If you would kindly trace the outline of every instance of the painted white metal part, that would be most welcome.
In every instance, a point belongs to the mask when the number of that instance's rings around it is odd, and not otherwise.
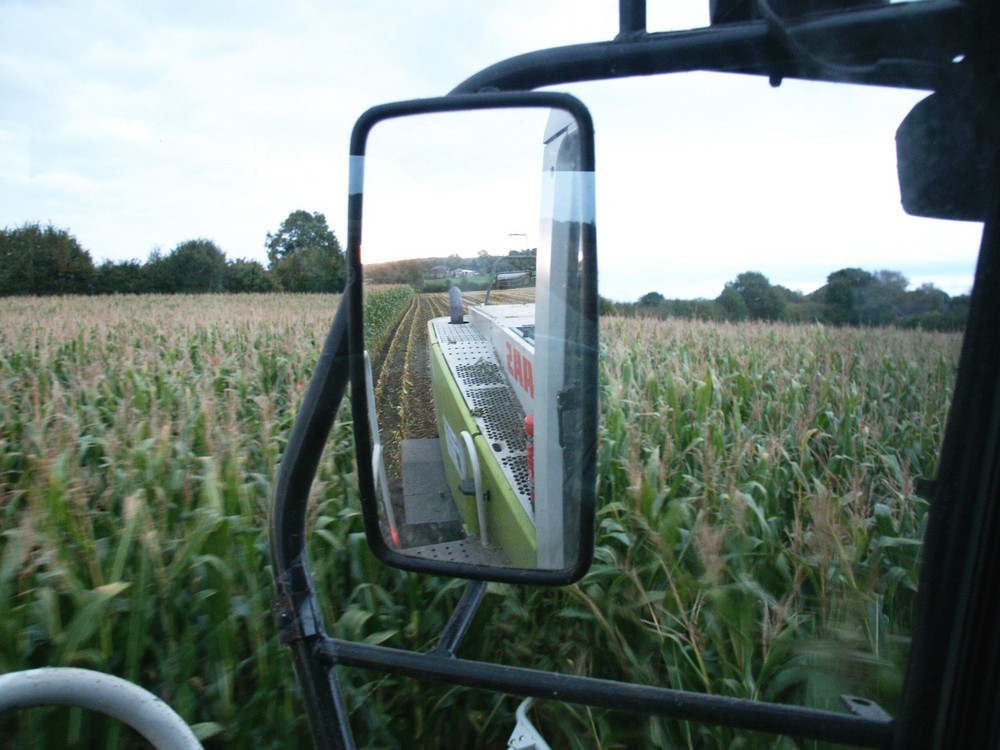
[[[465,445],[475,489],[475,495],[480,535],[480,540],[483,546],[489,546],[486,508],[482,485],[482,476],[478,456],[472,436],[469,432],[462,430],[461,435]]]
[[[74,668],[42,668],[10,673],[0,676],[0,713],[12,710],[43,706],[76,706],[95,711],[117,718],[137,731],[158,750],[201,750],[202,746],[190,728],[173,709],[156,696],[135,684],[114,676],[89,670]]]
[[[536,523],[538,529],[557,529],[560,533],[539,534],[537,554],[539,568],[565,568],[564,512],[563,453],[560,445],[559,414],[556,395],[565,387],[566,377],[565,349],[567,297],[567,269],[572,260],[568,255],[577,249],[567,247],[560,232],[554,232],[554,225],[573,221],[565,201],[571,201],[576,191],[567,184],[558,158],[561,145],[573,122],[559,110],[554,110],[547,128],[543,165],[541,216],[536,264],[536,305],[535,352],[536,390],[547,397],[539,400],[534,412]]]
[[[533,413],[535,392],[534,377],[535,348],[532,340],[526,339],[519,331],[525,327],[535,328],[535,303],[477,306],[469,309],[469,322],[488,341],[512,391],[516,396],[525,414]]]
[[[507,744],[508,750],[552,750],[527,716],[527,709],[531,706],[533,698],[526,698],[518,707],[516,711],[517,722]]]
[[[372,467],[376,480],[377,489],[382,497],[388,523],[394,535],[392,541],[394,545],[398,544],[395,534],[397,529],[383,456],[374,395],[373,378],[369,354],[366,350],[364,354],[366,382],[366,395],[372,444]]]

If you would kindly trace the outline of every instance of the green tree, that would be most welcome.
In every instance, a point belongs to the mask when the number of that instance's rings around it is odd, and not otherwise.
[[[812,323],[822,320],[823,316],[822,305],[810,296],[803,295],[800,291],[794,291],[780,285],[773,285],[773,289],[783,302],[782,320],[797,323]]]
[[[749,315],[749,311],[743,297],[731,282],[726,284],[722,292],[716,300],[716,306],[721,312],[721,316],[726,320],[732,321],[745,320]]]
[[[785,304],[783,299],[770,283],[767,277],[760,273],[751,271],[739,274],[735,280],[727,283],[726,288],[730,288],[741,297],[745,305],[748,317],[752,319],[773,321],[781,319],[783,315]]]
[[[926,283],[914,290],[906,293],[902,307],[904,314],[903,324],[908,327],[918,327],[927,330],[963,330],[967,318],[969,297],[962,295],[952,298],[945,292],[937,288],[931,283]]]
[[[173,280],[170,276],[170,270],[162,251],[161,247],[154,247],[150,252],[145,263],[142,268],[143,274],[143,288],[146,293],[168,293],[173,292]]]
[[[671,316],[686,319],[713,320],[720,317],[719,309],[715,301],[701,298],[683,299],[667,300],[664,306],[666,313]]]
[[[28,223],[19,228],[0,230],[0,295],[49,295],[90,293],[94,278],[94,264],[88,251],[81,247],[77,240],[65,230],[55,228],[51,224],[43,228],[37,223]]]
[[[213,242],[206,239],[192,239],[178,244],[170,253],[159,260],[160,266],[155,269],[162,288],[157,291],[175,293],[191,293],[222,292],[225,287],[227,264],[225,253]]]
[[[909,285],[909,281],[905,275],[898,271],[886,269],[875,271],[874,277],[876,282],[885,289],[888,295],[893,296],[898,296],[904,294]]]
[[[953,330],[960,331],[965,329],[968,318],[970,303],[970,295],[958,295],[948,300],[946,315],[948,322],[948,329]]]
[[[864,310],[869,287],[874,283],[874,275],[860,268],[845,268],[829,274],[823,294],[827,321],[836,325],[860,325],[862,321],[862,314]]]
[[[225,288],[228,292],[251,293],[271,292],[275,290],[275,280],[267,271],[261,263],[255,260],[238,259],[229,263],[226,270]]]
[[[599,316],[605,316],[619,314],[618,307],[616,303],[609,299],[599,295],[598,300]]]
[[[335,234],[329,229],[324,214],[298,210],[292,212],[282,223],[277,233],[268,233],[265,241],[269,263],[269,270],[273,273],[279,288],[284,291],[297,292],[340,292],[344,290],[346,275],[346,265],[343,253]]]
[[[94,282],[94,291],[99,294],[137,294],[147,291],[147,286],[145,270],[141,262],[136,259],[117,261],[106,260],[95,269]]]
[[[937,288],[931,283],[925,283],[915,290],[906,294],[907,310],[910,314],[921,314],[929,312],[943,312],[948,306],[950,299],[946,292]]]
[[[496,258],[490,254],[487,250],[482,249],[478,251],[477,256],[471,270],[476,270],[483,274],[489,274],[495,262]]]
[[[901,318],[909,281],[903,274],[897,271],[883,269],[875,272],[870,283],[863,288],[860,297],[859,313],[860,321],[866,325],[887,325],[897,323]]]

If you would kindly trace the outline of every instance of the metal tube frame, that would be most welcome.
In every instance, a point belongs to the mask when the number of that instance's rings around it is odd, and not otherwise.
[[[642,5],[642,14],[630,9],[619,24],[623,32],[612,41],[574,45],[522,54],[483,69],[454,88],[451,94],[522,90],[579,82],[696,71],[753,74],[777,81],[788,78],[932,90],[955,82],[965,73],[961,64],[954,61],[965,52],[967,14],[962,0],[926,0],[837,13],[800,21],[782,28],[812,55],[804,60],[766,20],[681,31],[648,33],[638,28],[645,25],[644,4],[620,0],[622,6]]]
[[[973,703],[983,716],[992,693],[977,694],[974,678],[955,676],[958,659],[971,664],[968,650],[935,640],[971,631],[992,650],[976,681],[994,680],[1000,662],[990,630],[961,614],[980,600],[972,583],[949,589],[957,581],[975,580],[977,565],[997,569],[996,536],[979,535],[975,553],[945,555],[954,547],[955,536],[969,527],[932,508],[926,556],[948,568],[942,573],[925,564],[921,572],[921,609],[900,719],[871,718],[791,706],[764,703],[460,659],[456,655],[487,589],[484,582],[470,581],[433,652],[417,653],[330,638],[326,633],[306,557],[306,506],[315,470],[349,379],[347,294],[337,312],[279,469],[271,521],[272,560],[278,592],[274,612],[282,641],[291,647],[316,746],[348,750],[355,747],[335,672],[340,665],[529,696],[868,747],[941,747],[941,721],[930,727],[936,714],[959,726]],[[485,69],[456,87],[452,93],[526,89],[571,82],[695,70],[734,72],[768,76],[775,83],[789,77],[936,90],[967,78],[968,63],[955,61],[978,40],[980,56],[995,40],[972,20],[989,20],[995,32],[997,14],[987,0],[934,0],[851,11],[798,22],[789,32],[816,56],[798,60],[769,22],[757,21],[692,31],[647,34],[644,0],[619,0],[620,32],[614,41],[546,50],[516,57]],[[987,497],[998,493],[1000,456],[996,431],[1000,386],[996,363],[975,366],[982,353],[1000,350],[996,304],[998,269],[997,210],[987,223],[966,343],[956,396],[942,451],[940,475],[952,484],[935,484],[938,501],[949,492],[977,494],[980,503],[962,512],[967,523],[980,524]],[[968,730],[974,739],[995,736],[997,721]],[[1000,531],[998,513],[990,513],[985,527]],[[994,406],[977,418],[975,403],[987,402]],[[990,73],[996,69],[993,51],[988,64],[973,60]],[[944,688],[927,677],[932,673],[948,679]],[[948,599],[947,613],[932,599],[938,595]],[[971,425],[977,429],[974,437],[964,438]]]

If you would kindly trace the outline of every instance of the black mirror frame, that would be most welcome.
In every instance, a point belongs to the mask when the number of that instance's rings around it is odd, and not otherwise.
[[[361,241],[363,195],[363,164],[368,136],[373,127],[382,121],[421,114],[512,108],[550,108],[568,111],[578,123],[581,147],[581,171],[594,173],[594,129],[589,111],[578,99],[567,94],[544,92],[518,92],[458,95],[385,104],[367,110],[357,121],[351,135],[347,248],[348,346],[350,362],[351,401],[362,512],[368,544],[378,559],[389,566],[411,571],[473,580],[540,585],[565,585],[580,579],[591,566],[594,547],[596,482],[598,325],[596,234],[593,222],[582,223],[580,298],[582,361],[582,390],[580,402],[581,461],[579,554],[571,567],[554,570],[490,567],[422,559],[401,554],[387,546],[380,532],[365,386],[363,280]]]
[[[981,149],[976,133],[976,103],[971,91],[944,89],[933,93],[916,104],[896,130],[897,165],[901,202],[906,213],[915,216],[950,220],[984,222],[988,206],[988,159]]]

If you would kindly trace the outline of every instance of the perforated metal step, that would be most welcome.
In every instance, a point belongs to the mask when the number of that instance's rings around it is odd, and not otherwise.
[[[426,559],[451,562],[458,562],[475,565],[510,566],[510,560],[501,550],[485,548],[477,538],[468,538],[460,540],[405,549],[406,554]]]
[[[481,565],[509,565],[510,561],[502,551],[485,548],[477,537],[464,537],[460,516],[451,497],[446,478],[440,444],[437,439],[403,440],[402,450],[403,464],[403,490],[405,522],[400,532],[405,544],[420,540],[418,546],[406,546],[405,554],[426,559]]]
[[[533,515],[530,499],[531,488],[529,479],[524,426],[524,410],[514,395],[489,340],[470,324],[451,324],[446,317],[432,321],[436,338],[461,393],[469,407],[480,431],[490,445],[509,483],[529,517]]]

